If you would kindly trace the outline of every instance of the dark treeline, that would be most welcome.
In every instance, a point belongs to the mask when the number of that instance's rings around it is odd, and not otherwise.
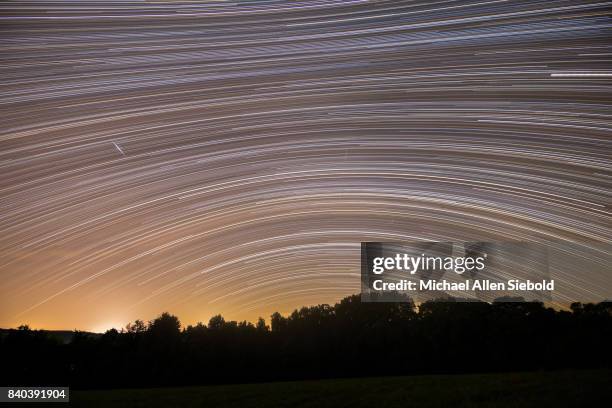
[[[63,344],[41,331],[33,331],[25,327],[10,331],[0,339],[0,356],[2,363],[2,385],[69,385],[76,388],[128,387],[264,381],[332,377],[540,370],[576,368],[610,368],[612,364],[612,303],[573,304],[569,312],[544,307],[541,303],[426,302],[417,308],[411,303],[361,303],[359,295],[346,298],[334,306],[324,305],[301,308],[286,318],[275,312],[268,327],[262,318],[256,323],[226,321],[220,316],[213,317],[208,323],[182,328],[178,318],[166,313],[147,324],[137,321],[120,332],[114,329],[97,336],[76,331],[70,343]]]

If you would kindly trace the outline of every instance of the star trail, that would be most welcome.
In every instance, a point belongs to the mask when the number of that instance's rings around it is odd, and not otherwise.
[[[516,240],[544,243],[579,242],[591,249],[611,242],[612,148],[612,1],[263,1],[5,1],[0,4],[0,116],[0,327],[29,323],[36,327],[99,330],[171,311],[190,324],[221,312],[226,318],[251,320],[304,305],[333,302],[359,291],[360,241],[483,241]],[[607,276],[589,280],[568,276],[557,283],[568,293],[579,291],[604,299]]]

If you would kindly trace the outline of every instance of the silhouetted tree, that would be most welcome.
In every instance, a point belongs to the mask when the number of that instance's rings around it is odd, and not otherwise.
[[[136,334],[143,333],[145,332],[147,328],[145,324],[142,320],[135,320],[134,323],[128,323],[126,326],[125,330],[127,333],[131,333]]]
[[[179,335],[181,326],[179,319],[175,316],[168,313],[164,313],[149,323],[148,333],[153,336],[167,337],[169,336],[173,337]]]
[[[257,322],[256,325],[257,330],[261,332],[265,332],[269,331],[269,326],[266,325],[265,319],[264,319],[261,317],[259,317]]]

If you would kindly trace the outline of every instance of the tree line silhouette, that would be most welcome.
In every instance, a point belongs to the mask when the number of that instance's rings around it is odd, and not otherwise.
[[[417,307],[411,302],[383,303],[361,303],[359,294],[345,298],[335,305],[304,307],[285,317],[278,313],[272,314],[269,327],[261,317],[257,323],[227,321],[220,315],[212,317],[207,325],[200,323],[182,328],[178,317],[165,313],[146,324],[138,319],[120,331],[112,329],[101,335],[75,331],[71,341],[65,344],[44,331],[31,330],[25,326],[6,332],[0,339],[3,385],[69,385],[76,388],[137,387],[288,380],[337,377],[568,369],[581,368],[610,368],[612,364],[612,301],[593,304],[574,303],[569,311],[544,307],[543,303],[429,301]]]

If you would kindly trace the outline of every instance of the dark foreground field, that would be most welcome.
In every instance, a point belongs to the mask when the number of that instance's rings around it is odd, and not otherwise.
[[[94,391],[72,391],[71,398],[74,406],[91,407],[289,407],[421,407],[540,407],[544,406],[571,407],[606,406],[612,399],[612,371],[565,371],[558,372],[516,373],[473,375],[459,375],[367,378],[213,386],[128,390]]]

